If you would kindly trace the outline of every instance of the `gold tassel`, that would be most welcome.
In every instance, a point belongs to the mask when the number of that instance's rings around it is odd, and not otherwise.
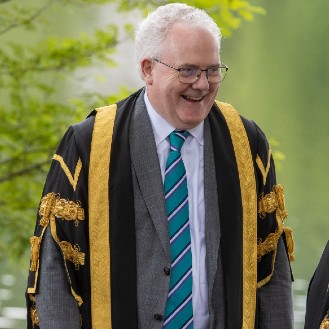
[[[288,216],[288,214],[286,210],[285,203],[284,193],[284,189],[283,185],[279,184],[276,184],[273,189],[276,195],[277,203],[278,203],[278,207],[277,211],[279,211],[280,216],[282,220],[286,219]]]
[[[325,317],[322,322],[319,329],[329,329],[329,320],[328,316],[325,316]]]
[[[30,310],[30,315],[32,323],[32,324],[33,329],[35,325],[39,326],[39,320],[37,311],[36,306],[34,303],[33,304]]]
[[[288,251],[289,259],[291,262],[294,261],[295,257],[294,256],[294,242],[292,233],[292,229],[289,227],[284,227],[284,230],[286,238],[287,245]],[[327,328],[329,329],[329,327]]]
[[[53,216],[52,211],[53,213],[53,208],[55,204],[56,200],[56,194],[54,193],[48,193],[47,195],[42,198],[39,210],[39,215],[43,217],[41,219],[39,224],[45,227],[49,224],[50,217]]]
[[[39,253],[41,238],[36,236],[34,236],[30,238],[31,248],[31,260],[30,271],[36,272],[37,270],[38,263],[39,259]]]

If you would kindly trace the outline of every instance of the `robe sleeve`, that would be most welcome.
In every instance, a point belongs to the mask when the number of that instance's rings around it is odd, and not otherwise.
[[[83,278],[88,277],[88,239],[87,232],[88,196],[87,188],[88,180],[88,170],[89,162],[88,149],[91,139],[86,137],[86,148],[79,147],[79,126],[69,128],[62,139],[52,160],[50,169],[47,177],[39,207],[34,235],[31,239],[31,257],[27,291],[26,291],[28,319],[28,328],[39,328],[40,323],[42,329],[53,328],[80,328],[81,323],[79,309],[89,305],[89,291],[88,282],[77,282]]]
[[[293,260],[293,251],[290,239],[292,239],[291,235],[287,237],[291,230],[285,227],[285,221],[287,214],[285,207],[283,186],[277,183],[274,162],[272,152],[264,134],[259,127],[256,127],[258,138],[256,164],[256,175],[258,190],[258,240],[257,247],[258,269],[258,328],[267,329],[293,328],[292,276],[290,266],[290,261]]]

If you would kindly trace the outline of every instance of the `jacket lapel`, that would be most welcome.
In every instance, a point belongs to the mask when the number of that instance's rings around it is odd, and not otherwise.
[[[204,165],[205,203],[205,215],[206,239],[207,261],[208,291],[209,303],[212,299],[212,294],[215,276],[219,262],[218,262],[220,242],[220,225],[218,204],[217,187],[216,180],[213,178],[216,177],[213,153],[213,149],[210,130],[209,121],[205,119],[205,126],[204,135],[205,133]]]
[[[139,187],[147,208],[165,252],[169,256],[170,244],[167,223],[167,218],[165,212],[164,192],[159,162],[156,149],[151,123],[149,118],[144,100],[144,92],[142,92],[138,99],[131,119],[130,130],[131,157],[133,169],[136,175]]]

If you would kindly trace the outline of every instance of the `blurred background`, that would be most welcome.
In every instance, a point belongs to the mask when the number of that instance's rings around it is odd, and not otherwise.
[[[29,263],[29,237],[33,235],[35,216],[51,157],[63,133],[71,123],[80,121],[96,106],[111,103],[127,95],[143,85],[137,73],[133,48],[133,28],[153,6],[167,2],[82,0],[31,0],[23,6],[20,0],[0,0],[0,251],[0,328],[25,329],[24,293]],[[278,182],[285,186],[286,205],[289,215],[285,224],[293,229],[295,244],[295,260],[292,264],[295,279],[294,288],[295,329],[303,328],[307,288],[328,239],[329,225],[327,218],[329,211],[329,172],[328,168],[329,154],[328,122],[329,118],[329,19],[329,0],[291,0],[219,1],[188,1],[193,5],[205,8],[223,28],[221,60],[229,66],[229,72],[221,87],[218,98],[235,106],[242,115],[257,122],[265,132],[275,153]]]

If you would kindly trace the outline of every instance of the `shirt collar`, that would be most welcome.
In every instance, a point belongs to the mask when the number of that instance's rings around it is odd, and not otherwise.
[[[147,88],[144,94],[144,99],[148,113],[150,118],[154,136],[156,145],[157,146],[164,140],[165,140],[170,133],[176,129],[162,117],[154,108],[150,102],[147,95]],[[197,140],[200,145],[204,145],[204,120],[200,124],[193,128],[187,131]]]

